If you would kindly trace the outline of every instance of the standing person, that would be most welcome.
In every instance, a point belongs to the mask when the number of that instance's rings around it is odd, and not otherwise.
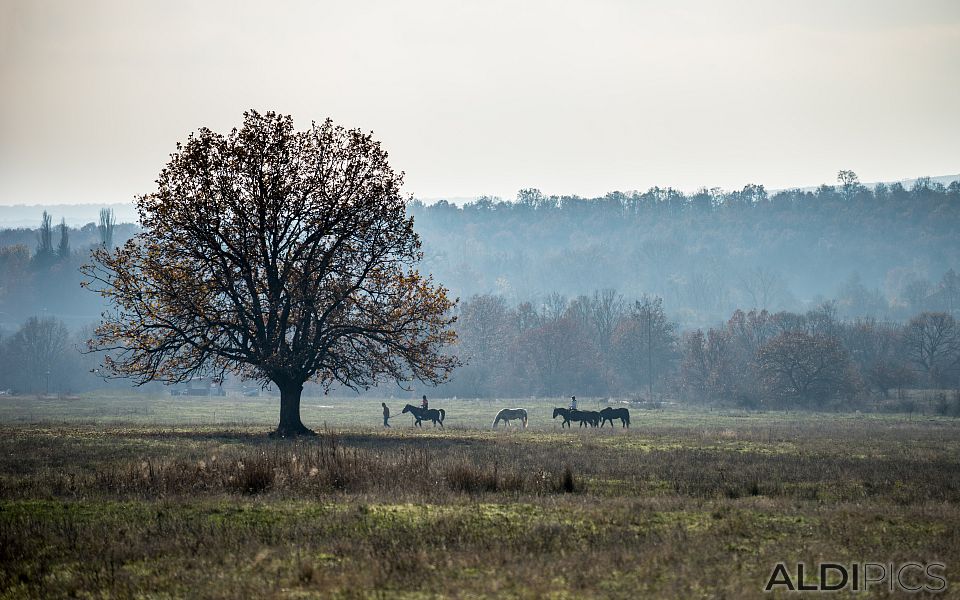
[[[577,410],[577,401],[575,396],[572,396],[569,408],[571,409],[569,410]]]
[[[388,406],[382,401],[383,417],[383,423],[384,427],[391,427],[388,422],[390,417],[390,411]]]
[[[424,412],[428,410],[428,401],[426,395],[422,396],[421,408]]]

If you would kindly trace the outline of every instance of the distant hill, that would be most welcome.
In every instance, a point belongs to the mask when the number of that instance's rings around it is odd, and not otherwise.
[[[81,227],[88,223],[97,223],[99,219],[99,213],[102,208],[113,208],[117,223],[136,223],[138,219],[133,203],[130,203],[94,204],[23,205],[0,206],[0,228],[35,228],[39,225],[43,211],[47,212],[52,216],[54,223],[60,224],[61,218],[65,219],[69,227]]]
[[[55,223],[59,223],[61,218],[66,219],[67,224],[72,227],[81,227],[87,223],[98,222],[100,208],[113,208],[118,223],[138,223],[138,218],[133,203],[94,204],[18,205],[0,206],[0,228],[34,228],[38,226],[42,214],[45,210],[52,215]],[[437,198],[417,198],[425,204],[433,204],[441,200],[460,206],[479,199],[476,197],[455,197]],[[960,174],[928,177],[931,183],[938,183],[946,186],[955,181],[960,181]],[[917,178],[898,181],[909,190],[916,182]],[[815,191],[819,185],[797,188],[803,191]],[[876,186],[877,182],[863,184],[871,189]],[[887,185],[893,185],[894,181],[882,182]],[[772,194],[779,190],[771,190]]]
[[[930,178],[927,185],[850,186],[770,192],[755,184],[731,192],[701,191],[689,195],[673,189],[653,188],[645,192],[611,193],[602,197],[546,196],[533,189],[524,190],[517,201],[496,201],[486,198],[464,203],[414,201],[408,205],[423,243],[422,272],[430,273],[455,296],[466,300],[477,294],[496,294],[513,306],[527,301],[535,308],[586,302],[598,290],[613,290],[631,300],[647,294],[661,297],[671,316],[685,327],[713,326],[740,308],[805,311],[833,298],[840,315],[901,319],[937,304],[935,295],[960,272],[960,181],[958,176]],[[105,307],[97,295],[80,291],[78,268],[100,240],[95,226],[101,206],[93,205],[0,207],[0,220],[15,225],[0,226],[0,324],[15,325],[40,310],[69,319],[71,327],[92,322]],[[46,270],[38,267],[30,256],[38,245],[36,227],[45,208],[57,223],[62,217],[74,225],[69,233],[70,259]],[[137,232],[132,205],[113,204],[118,223],[113,241],[121,243]]]
[[[933,177],[928,178],[931,183],[937,183],[946,186],[955,181],[960,181],[960,174],[952,175]],[[919,180],[917,179],[909,179],[898,181],[906,188],[912,188],[914,184]],[[865,184],[871,187],[876,187],[876,182],[871,184]],[[884,182],[885,185],[891,185],[896,182]]]
[[[877,185],[883,184],[889,186],[897,183],[901,184],[904,188],[909,189],[913,187],[920,178],[907,179],[889,181],[864,183],[865,186],[871,189],[875,189]],[[940,184],[946,187],[951,183],[955,181],[960,181],[960,174],[948,175],[933,177],[926,177],[931,184]],[[814,191],[820,186],[808,186],[799,188],[802,191]],[[774,192],[780,190],[771,190]]]

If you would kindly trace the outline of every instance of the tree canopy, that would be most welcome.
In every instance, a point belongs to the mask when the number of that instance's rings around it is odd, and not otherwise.
[[[179,145],[157,180],[157,191],[136,199],[142,232],[115,251],[106,246],[95,251],[95,261],[85,267],[88,283],[112,304],[90,343],[90,350],[105,351],[104,367],[110,375],[129,377],[140,383],[156,380],[175,382],[228,372],[265,383],[273,381],[281,391],[280,436],[308,433],[299,416],[300,395],[305,381],[363,389],[381,380],[442,382],[458,362],[442,348],[455,340],[447,290],[414,270],[423,253],[400,191],[403,176],[390,169],[386,153],[369,134],[336,126],[330,119],[297,132],[290,116],[248,111],[240,128],[223,135],[204,128]]]

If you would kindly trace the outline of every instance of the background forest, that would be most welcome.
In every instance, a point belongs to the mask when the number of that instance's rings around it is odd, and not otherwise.
[[[460,297],[457,351],[467,362],[436,394],[467,396],[568,395],[615,395],[761,406],[852,406],[872,397],[884,398],[906,387],[960,388],[960,336],[956,324],[960,302],[960,236],[960,182],[945,184],[922,177],[911,185],[861,185],[853,172],[841,171],[835,186],[770,193],[757,184],[732,192],[705,189],[689,195],[664,187],[594,198],[546,196],[535,189],[522,190],[513,202],[485,197],[459,206],[446,201],[409,203],[425,251],[421,268]],[[38,228],[0,229],[0,388],[21,392],[70,393],[104,385],[94,374],[98,357],[78,353],[104,306],[98,296],[80,288],[80,268],[95,245],[117,246],[136,233],[136,225],[116,223],[112,211],[103,210],[98,221],[74,228],[46,213],[37,216]]]

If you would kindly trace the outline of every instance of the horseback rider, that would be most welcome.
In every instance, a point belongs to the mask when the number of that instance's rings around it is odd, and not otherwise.
[[[383,423],[384,427],[391,427],[388,422],[390,417],[390,411],[388,406],[382,401],[383,415]]]
[[[426,395],[422,396],[421,408],[424,412],[428,410],[428,401]]]
[[[577,410],[577,401],[575,396],[571,396],[571,401],[569,407],[570,410]]]

